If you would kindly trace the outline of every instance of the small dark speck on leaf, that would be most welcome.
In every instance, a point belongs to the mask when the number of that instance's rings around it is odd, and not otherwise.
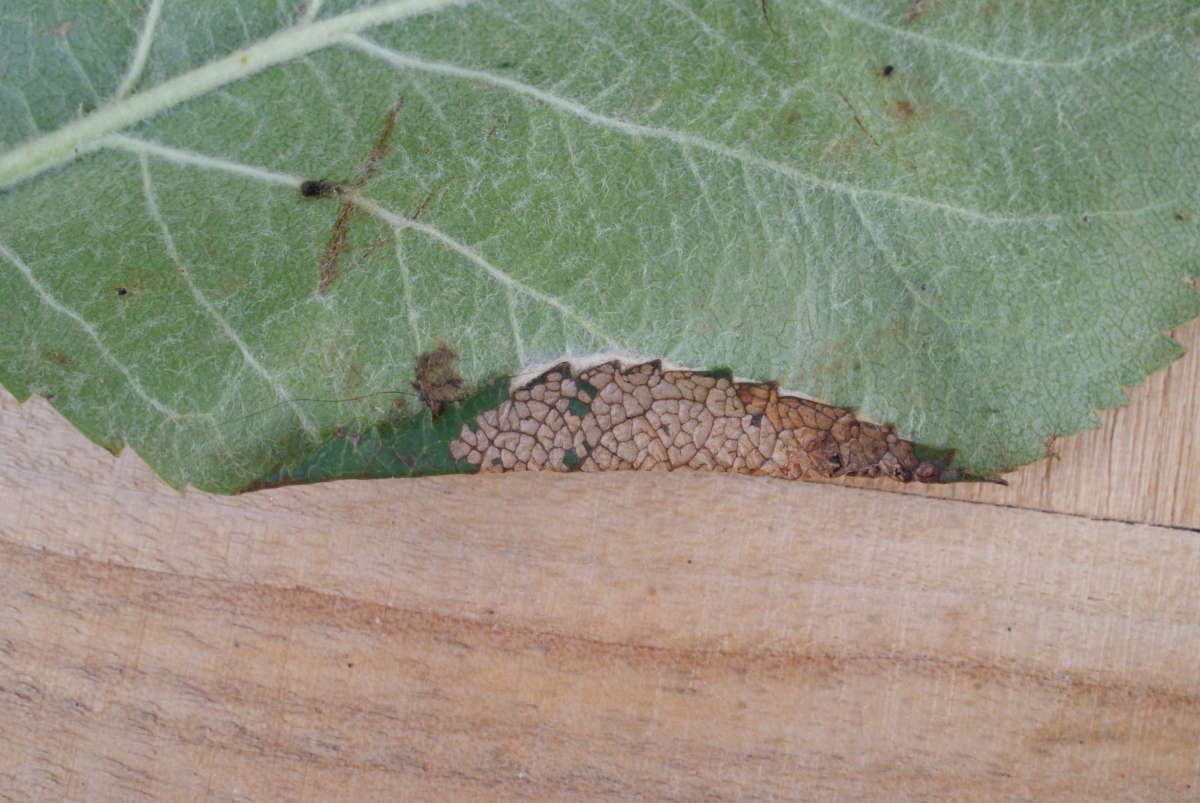
[[[346,667],[351,669],[354,668],[354,664],[353,662],[349,662],[345,665],[348,666]]]
[[[302,197],[307,198],[326,198],[336,196],[338,192],[338,186],[334,183],[324,179],[318,180],[307,180],[301,183],[299,190]]]
[[[510,69],[516,66],[516,62],[511,60],[505,60],[498,62],[495,66],[499,69]]]
[[[885,78],[891,76],[895,69],[894,65],[888,64],[883,67],[881,71],[881,75]]]
[[[928,287],[926,283],[921,283],[919,287],[921,291],[927,291]]]
[[[1089,215],[1084,215],[1082,218],[1082,222],[1086,224],[1090,223],[1091,219]]]
[[[1176,212],[1174,215],[1174,219],[1179,222],[1183,222],[1186,220],[1186,216],[1181,212]]]
[[[119,287],[115,289],[115,293],[118,297],[127,295],[129,291],[123,287]]]

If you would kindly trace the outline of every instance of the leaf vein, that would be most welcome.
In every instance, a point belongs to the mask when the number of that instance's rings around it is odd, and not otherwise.
[[[1153,30],[1115,46],[1094,51],[1073,59],[1065,60],[1055,60],[1033,59],[995,54],[981,49],[894,26],[858,13],[832,0],[812,0],[847,19],[893,36],[911,41],[924,46],[940,48],[962,54],[984,62],[1020,68],[1078,70],[1088,65],[1135,49],[1141,45],[1165,33],[1165,29]],[[1195,16],[1194,12],[1184,18]]]
[[[388,210],[374,201],[355,192],[346,191],[342,196],[364,211],[377,217],[397,229],[414,229],[439,242],[481,269],[497,282],[558,311],[564,318],[572,320],[610,348],[623,348],[618,340],[607,334],[594,322],[557,298],[525,284],[489,262],[475,250],[434,227]],[[113,134],[102,140],[105,146],[154,156],[179,164],[224,171],[261,181],[286,185],[298,189],[303,182],[302,178],[206,155],[149,142],[125,135]]]
[[[167,418],[173,419],[181,417],[179,413],[148,393],[136,376],[108,347],[103,341],[98,330],[77,312],[61,302],[37,279],[32,270],[19,256],[0,241],[0,254],[15,266],[40,299],[43,304],[74,321],[88,336],[93,342],[103,358],[119,371],[137,396]]]
[[[785,176],[810,186],[849,196],[866,195],[941,212],[992,225],[1015,224],[1041,224],[1064,220],[1068,216],[1060,214],[1009,215],[981,211],[948,203],[892,191],[866,187],[816,176],[779,161],[768,159],[743,149],[729,146],[686,132],[628,122],[596,112],[577,102],[510,78],[449,63],[428,61],[385,48],[359,35],[351,34],[340,38],[348,45],[400,68],[406,68],[488,83],[529,97],[572,114],[591,123],[616,130],[628,136],[667,140],[681,146],[689,146]],[[1121,214],[1144,211],[1139,209],[1109,213],[1095,212],[1090,214]]]
[[[196,302],[214,319],[227,339],[237,347],[245,363],[261,377],[280,399],[289,405],[305,430],[315,440],[319,440],[320,432],[311,419],[292,399],[276,377],[267,371],[226,318],[197,286],[186,263],[178,251],[174,238],[158,204],[146,152],[141,152],[138,156],[143,192],[149,215],[159,227],[168,256],[178,269]]]
[[[114,95],[114,100],[120,100],[127,96],[140,78],[145,66],[161,14],[163,4],[162,0],[151,0],[142,29],[135,47],[134,54],[126,73]]]

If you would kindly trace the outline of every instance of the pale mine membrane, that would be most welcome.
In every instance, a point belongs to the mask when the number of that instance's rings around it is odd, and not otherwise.
[[[848,475],[889,476],[900,481],[934,481],[940,473],[936,466],[918,461],[910,443],[897,437],[890,427],[861,422],[846,410],[780,394],[774,384],[739,383],[690,371],[663,370],[657,361],[626,367],[617,362],[603,363],[573,375],[570,364],[562,363],[511,394],[510,399],[465,425],[450,446],[452,456],[488,471],[533,470],[569,471],[698,469],[774,476],[792,479]]]

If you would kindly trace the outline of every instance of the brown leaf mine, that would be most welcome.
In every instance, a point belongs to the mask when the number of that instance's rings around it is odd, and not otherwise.
[[[899,481],[938,481],[939,467],[917,459],[911,443],[896,436],[892,427],[859,421],[850,411],[791,396],[781,396],[773,383],[742,383],[693,371],[666,370],[656,361],[627,367],[617,362],[602,363],[573,376],[570,364],[562,363],[511,394],[509,399],[464,425],[450,445],[451,455],[487,471],[528,470],[576,471],[694,469],[771,476],[793,479],[852,475],[887,476]]]

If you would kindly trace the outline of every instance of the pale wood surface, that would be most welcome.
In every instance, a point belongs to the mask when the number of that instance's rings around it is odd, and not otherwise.
[[[1129,389],[1130,405],[1100,413],[1100,428],[1055,441],[1051,446],[1053,457],[1004,476],[1009,486],[982,483],[939,486],[886,486],[858,480],[840,480],[844,484],[941,497],[1072,513],[1098,518],[1200,528],[1200,318],[1171,334],[1188,352],[1166,370],[1150,377],[1144,385]]]
[[[298,487],[230,498],[169,490],[130,452],[116,459],[85,441],[40,400],[21,405],[0,397],[0,798],[88,800],[702,799],[955,800],[1190,800],[1200,792],[1200,532],[825,485],[686,474],[455,477]],[[1197,361],[1190,357],[1105,420],[1105,429],[1059,446],[1060,456],[994,497],[998,502],[1197,527]]]

